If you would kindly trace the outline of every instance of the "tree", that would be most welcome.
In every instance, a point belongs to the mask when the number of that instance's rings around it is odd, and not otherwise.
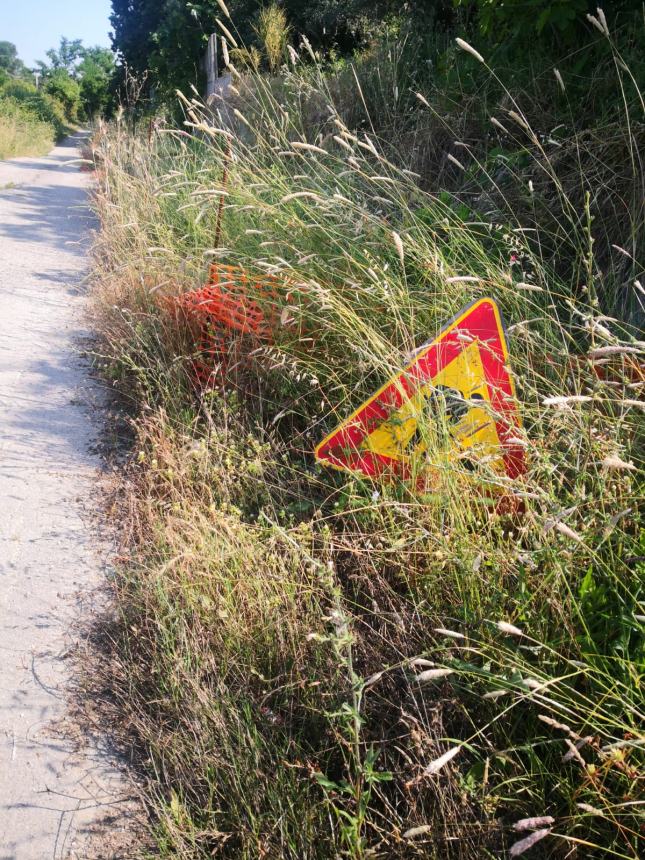
[[[220,14],[216,1],[196,4],[185,3],[181,0],[112,0],[113,13],[110,20],[113,28],[113,46],[130,71],[140,75],[149,70],[152,74],[152,83],[160,96],[172,99],[177,88],[187,89],[191,83],[200,84],[202,75],[201,63],[209,35],[215,27],[216,11]]]
[[[30,80],[33,75],[18,56],[16,46],[12,43],[8,41],[0,41],[0,80],[11,78],[18,78],[26,80]]]
[[[46,92],[62,104],[67,121],[73,123],[78,120],[78,114],[80,103],[80,87],[78,82],[63,68],[52,69],[46,77],[44,84],[44,88]]]
[[[224,17],[217,0],[195,0],[189,3],[182,0],[112,0],[113,47],[131,71],[140,74],[146,71],[151,72],[151,83],[162,97],[173,100],[176,89],[187,90],[191,83],[202,90],[204,74],[202,63],[209,35],[218,30],[216,20]],[[394,0],[285,0],[280,4],[294,32],[306,34],[314,44],[330,46],[342,38],[344,49],[351,50],[357,39],[349,32],[361,15],[382,8],[390,3],[395,6]],[[241,45],[251,46],[258,41],[257,26],[259,13],[267,4],[266,0],[226,0],[234,23],[226,22],[234,30]]]
[[[595,0],[456,0],[454,5],[475,8],[479,29],[488,37],[502,39],[510,37],[524,41],[531,30],[544,41],[572,45],[589,26],[586,15],[595,12],[597,5],[603,6],[611,22],[642,11],[642,0],[614,0],[610,3],[600,4]]]
[[[16,46],[12,43],[7,41],[0,41],[0,68],[11,74],[15,74],[19,67],[22,66],[22,62],[18,58]]]
[[[203,60],[209,35],[220,31],[216,21],[225,17],[217,0],[112,0],[113,47],[129,70],[139,75],[150,71],[149,83],[163,100],[174,101],[177,88],[186,92],[191,84],[202,90],[204,82]],[[233,21],[223,21],[233,31],[239,46],[266,48],[266,29],[259,19],[270,10],[286,17],[286,22],[274,30],[276,47],[269,65],[273,71],[278,63],[286,33],[291,32],[296,41],[301,34],[306,35],[315,48],[329,49],[333,47],[342,54],[349,54],[367,41],[384,20],[398,16],[405,16],[422,22],[417,28],[448,25],[452,21],[456,0],[409,0],[404,4],[396,0],[231,0],[225,0]]]
[[[73,77],[76,77],[76,71],[77,63],[84,53],[84,49],[82,45],[82,40],[78,39],[70,40],[62,36],[60,41],[60,45],[58,50],[52,48],[45,53],[51,61],[51,68],[56,71],[63,70]]]
[[[98,46],[85,48],[80,39],[69,39],[62,37],[58,49],[51,48],[47,53],[50,63],[38,62],[42,77],[44,90],[62,105],[68,122],[75,122],[79,118],[90,118],[106,111],[110,105],[112,80],[115,72],[115,61],[113,53],[109,49]]]
[[[81,61],[76,68],[76,73],[80,80],[80,98],[84,114],[89,118],[105,113],[111,102],[111,84],[115,71],[115,63],[114,54],[109,49],[96,46],[91,48],[83,49]]]

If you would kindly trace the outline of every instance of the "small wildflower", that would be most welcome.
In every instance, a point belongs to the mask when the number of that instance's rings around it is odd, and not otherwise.
[[[615,455],[605,457],[602,461],[602,466],[607,469],[630,470],[636,470],[636,466],[631,461],[627,462]]]
[[[604,11],[601,7],[596,7],[596,11],[598,18],[602,25],[604,29],[606,34],[609,35],[609,31],[607,22]]]
[[[546,406],[554,406],[558,407],[581,403],[587,403],[591,401],[592,397],[585,395],[573,395],[569,396],[557,396],[545,398],[542,402]]]
[[[311,151],[325,155],[329,154],[325,150],[318,146],[305,142],[297,141],[293,141],[291,145],[293,149]]]
[[[577,803],[576,806],[583,811],[593,815],[597,815],[602,816],[604,815],[603,811],[592,806],[586,803]]]
[[[572,730],[566,724],[560,723],[554,719],[548,716],[543,714],[539,714],[538,719],[544,723],[552,728],[558,729],[572,735]]]
[[[587,14],[586,17],[589,22],[602,34],[606,36],[609,36],[608,30],[606,30],[601,21],[597,18],[590,14]]]
[[[512,285],[518,289],[526,291],[543,292],[542,287],[534,284],[530,284],[526,282],[518,282]]]
[[[285,203],[297,199],[305,199],[303,198],[311,199],[322,202],[322,198],[318,195],[313,192],[304,191],[288,194],[282,198],[280,202]]]
[[[509,113],[509,117],[513,119],[514,121],[528,132],[531,130],[529,126],[522,116],[521,116],[516,112],[511,110],[507,113]]]
[[[366,688],[376,683],[383,675],[385,671],[379,671],[370,676],[364,683],[364,687]]]
[[[493,125],[500,129],[503,133],[508,134],[508,132],[501,122],[494,117],[491,117],[490,120]]]
[[[580,764],[584,767],[586,767],[586,763],[580,754],[576,745],[572,741],[565,737],[565,742],[568,748],[568,752],[562,757],[562,762],[565,763],[574,759]]]
[[[228,49],[228,45],[226,39],[222,36],[220,40],[221,41],[222,53],[225,67],[229,67],[230,59]]]
[[[299,60],[299,56],[295,49],[288,43],[287,48],[292,65],[295,66]]]
[[[424,658],[415,658],[410,661],[410,667],[435,667],[437,664]]]
[[[576,532],[568,526],[562,522],[558,522],[554,524],[553,528],[557,531],[564,536],[569,538],[577,542],[582,542],[582,537]]]
[[[353,150],[350,144],[343,138],[339,135],[334,135],[333,138],[337,143],[351,153]]]
[[[301,42],[309,53],[311,58],[316,62],[316,56],[314,52],[310,42],[306,36],[302,34],[301,38]]]
[[[627,354],[640,354],[644,351],[637,347],[632,347],[624,345],[598,347],[589,351],[588,356],[593,359],[616,355]]]
[[[510,694],[510,690],[493,690],[484,694],[482,697],[485,700],[492,700],[494,701],[502,697]]]
[[[238,45],[235,39],[228,29],[221,21],[218,17],[216,22],[226,37],[228,41],[234,48],[238,48]]]

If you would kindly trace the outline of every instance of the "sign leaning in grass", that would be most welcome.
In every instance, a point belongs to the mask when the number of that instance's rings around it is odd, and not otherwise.
[[[408,366],[379,389],[376,393],[318,445],[315,452],[317,459],[326,465],[371,476],[389,474],[405,480],[422,477],[441,463],[461,462],[469,468],[479,464],[494,473],[515,478],[525,470],[524,452],[517,435],[520,422],[513,382],[508,365],[508,352],[500,310],[492,298],[483,298],[470,305],[448,323],[431,343],[421,348]]]

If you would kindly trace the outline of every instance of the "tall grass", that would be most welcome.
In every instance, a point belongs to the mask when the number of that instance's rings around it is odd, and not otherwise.
[[[259,10],[256,31],[271,73],[275,74],[285,59],[287,43],[290,29],[285,11],[276,4],[271,4]]]
[[[642,342],[635,324],[642,309],[642,209],[631,207],[619,253],[631,260],[626,269],[597,256],[598,208],[594,148],[580,149],[586,130],[573,128],[560,146],[578,150],[579,186],[560,177],[561,158],[545,145],[538,112],[498,81],[493,115],[504,129],[502,141],[454,139],[437,173],[413,171],[416,150],[396,146],[397,127],[409,141],[408,108],[381,130],[363,74],[351,75],[354,97],[367,121],[360,129],[348,122],[348,76],[319,67],[302,44],[280,81],[234,73],[234,102],[219,114],[185,94],[186,127],[138,137],[118,124],[94,140],[100,175],[96,300],[106,373],[137,406],[137,441],[123,502],[127,557],[117,580],[118,609],[111,682],[148,773],[162,855],[183,857],[490,857],[532,849],[534,856],[637,857],[642,789],[643,544],[642,511]],[[329,471],[314,463],[313,447],[462,307],[483,294],[496,298],[506,318],[523,425],[519,440],[527,452],[528,474],[512,483],[483,463],[446,462],[441,426],[424,418],[425,461],[437,474],[432,490]],[[164,298],[201,285],[212,260],[242,267],[254,300],[280,320],[272,343],[233,334],[210,386],[196,392],[191,370],[199,348]],[[414,122],[443,135],[468,102],[439,117],[431,95],[419,94]],[[481,485],[515,499],[515,515],[494,514]],[[284,283],[276,299],[253,285],[269,273]],[[624,119],[636,135],[639,97],[624,101]],[[637,159],[603,166],[642,179]],[[215,247],[218,200],[224,199],[223,240]],[[500,177],[489,145],[513,166]],[[439,189],[448,164],[456,177],[449,192]],[[496,73],[472,57],[483,79]]]
[[[0,93],[0,159],[12,158],[18,156],[30,156],[46,154],[53,146],[55,141],[55,131],[50,123],[39,120],[33,112],[11,98],[2,98]]]

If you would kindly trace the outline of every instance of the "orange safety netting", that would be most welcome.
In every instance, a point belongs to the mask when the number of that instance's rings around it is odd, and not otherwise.
[[[250,276],[242,269],[226,265],[214,264],[210,266],[209,282],[199,289],[187,292],[171,298],[170,302],[175,315],[180,314],[193,331],[199,354],[193,363],[194,374],[201,385],[213,383],[214,374],[225,372],[231,348],[234,342],[233,331],[264,343],[273,343],[274,333],[280,321],[280,304],[284,305],[288,300],[287,292],[283,283],[272,275]]]

